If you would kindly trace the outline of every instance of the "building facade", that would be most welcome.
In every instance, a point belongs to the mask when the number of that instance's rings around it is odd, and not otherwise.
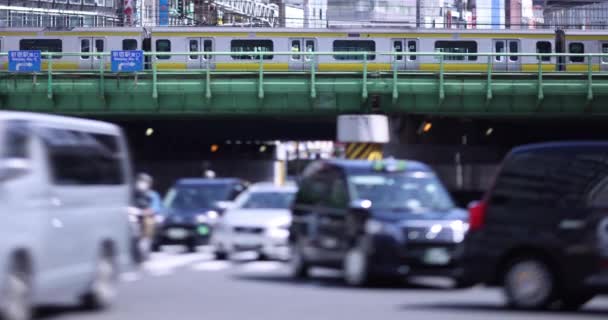
[[[60,28],[87,27],[116,26],[122,25],[122,16],[123,0],[0,0],[0,27],[37,27]]]

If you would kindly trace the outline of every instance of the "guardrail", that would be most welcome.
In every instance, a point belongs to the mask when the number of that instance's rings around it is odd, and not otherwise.
[[[310,95],[313,99],[317,97],[316,80],[318,74],[339,73],[360,74],[362,81],[361,99],[368,99],[368,79],[369,75],[386,74],[392,74],[392,98],[396,101],[399,97],[398,85],[400,74],[424,73],[436,75],[438,79],[440,101],[445,100],[445,74],[454,74],[445,71],[446,61],[452,61],[454,57],[486,57],[486,71],[473,71],[461,70],[468,74],[475,74],[485,76],[486,80],[486,98],[489,102],[493,97],[492,84],[494,74],[503,72],[494,70],[495,57],[537,57],[537,71],[525,73],[537,77],[538,85],[537,97],[540,103],[544,98],[543,81],[544,73],[543,66],[549,65],[562,66],[567,64],[559,60],[571,57],[582,57],[585,62],[575,64],[588,66],[586,71],[578,74],[586,75],[587,83],[587,100],[591,101],[593,97],[593,75],[608,74],[608,70],[593,71],[593,66],[599,64],[608,66],[608,54],[596,53],[577,54],[567,53],[462,53],[430,52],[145,52],[144,56],[149,58],[144,71],[132,73],[137,80],[139,74],[151,75],[153,89],[152,94],[154,98],[158,98],[158,74],[175,74],[175,70],[158,70],[159,56],[191,56],[204,57],[205,64],[203,68],[179,70],[180,74],[205,72],[205,96],[209,99],[212,95],[211,88],[212,74],[256,74],[258,79],[258,98],[264,99],[264,76],[268,74],[293,73],[293,71],[283,71],[269,70],[265,68],[265,56],[299,56],[306,65],[308,70],[297,70],[296,72],[307,74],[310,78]],[[99,76],[100,90],[104,90],[104,79],[107,74],[116,74],[105,70],[110,57],[110,52],[94,53],[90,52],[80,53],[63,53],[42,52],[41,55],[47,60],[47,70],[33,75],[45,74],[48,78],[47,86],[49,100],[53,95],[53,57],[64,57],[68,56],[81,57],[99,57],[97,72]],[[337,72],[333,71],[323,72],[318,70],[320,56],[360,56],[361,60],[338,60],[338,62],[357,63],[362,63],[362,70],[353,72]],[[258,64],[257,70],[253,71],[244,69],[240,70],[218,72],[213,69],[215,61],[208,58],[216,56],[251,56],[253,59],[237,60],[231,60],[234,64],[254,62]],[[400,66],[411,56],[420,57],[431,56],[437,58],[436,62],[439,66],[436,72],[412,70],[400,70]],[[369,71],[369,64],[378,61],[369,57],[390,56],[391,70]],[[0,58],[7,58],[8,52],[0,53]],[[550,61],[544,61],[542,57],[549,57]],[[524,73],[520,71],[507,71],[511,73]],[[77,69],[75,73],[87,73]],[[467,63],[456,62],[463,65]]]

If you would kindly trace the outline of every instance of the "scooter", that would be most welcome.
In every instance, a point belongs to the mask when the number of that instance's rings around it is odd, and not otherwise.
[[[131,206],[128,210],[131,234],[131,253],[134,260],[137,264],[141,264],[149,259],[151,250],[151,237],[146,234],[144,225],[147,214],[147,210]]]

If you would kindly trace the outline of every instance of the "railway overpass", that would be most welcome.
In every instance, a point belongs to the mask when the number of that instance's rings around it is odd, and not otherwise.
[[[457,71],[446,67],[443,53],[416,53],[416,55],[437,55],[438,61],[433,70],[420,71],[399,70],[396,63],[379,66],[368,62],[367,58],[349,67],[351,71],[322,71],[316,64],[316,55],[333,55],[341,53],[310,53],[310,61],[302,70],[278,71],[276,66],[255,60],[235,66],[230,70],[216,70],[209,66],[199,69],[177,70],[157,68],[156,59],[152,59],[146,71],[134,73],[110,73],[107,61],[94,70],[54,70],[52,58],[47,60],[42,72],[29,74],[1,72],[0,77],[0,109],[27,110],[75,115],[102,116],[283,116],[287,117],[312,116],[331,116],[348,113],[365,113],[412,114],[467,117],[593,117],[608,114],[608,72],[600,70],[597,64],[582,65],[579,72],[561,72],[549,71],[548,65],[539,63],[538,68],[524,71],[493,71],[493,54],[475,53],[482,61],[487,59],[487,67],[468,70],[464,63]],[[254,54],[290,55],[294,53],[273,52]],[[211,53],[211,55],[229,55],[232,53]],[[602,54],[583,54],[589,57]],[[194,53],[171,53],[181,55]],[[510,54],[522,56],[531,54]]]

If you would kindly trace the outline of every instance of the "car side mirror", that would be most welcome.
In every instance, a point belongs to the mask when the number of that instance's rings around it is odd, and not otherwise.
[[[470,202],[469,202],[467,206],[467,210],[468,209],[472,208],[478,205],[481,201],[482,200],[475,200]]]
[[[8,159],[0,160],[0,182],[6,181],[10,180],[15,179],[26,174],[30,171],[30,165],[29,161],[25,159],[15,158],[10,158]]]
[[[369,200],[354,200],[349,203],[349,208],[351,212],[364,215],[367,215],[372,206],[372,202]]]
[[[217,200],[216,205],[219,208],[217,209],[226,210],[231,208],[234,206],[234,202],[230,201],[218,201]]]

